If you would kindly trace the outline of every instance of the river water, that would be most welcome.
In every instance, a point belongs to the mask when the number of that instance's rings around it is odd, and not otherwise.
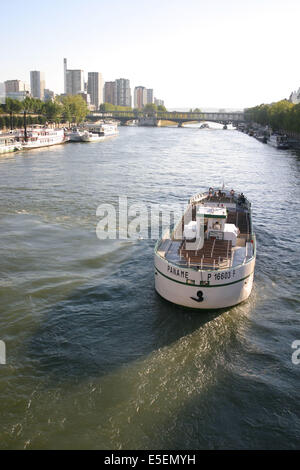
[[[262,449],[291,449],[299,447],[300,429],[299,383],[300,365],[292,361],[293,341],[300,340],[299,251],[300,155],[290,151],[279,151],[237,131],[188,128],[120,128],[120,137],[104,142],[86,144],[76,143],[0,157],[0,242],[1,264],[0,300],[0,339],[6,343],[6,365],[0,365],[0,449]],[[164,204],[186,203],[190,196],[211,186],[222,185],[223,180],[227,186],[243,191],[252,203],[254,227],[257,235],[258,250],[254,288],[248,301],[236,307],[221,311],[199,313],[173,306],[156,295],[154,288],[153,255],[155,240],[98,240],[96,208],[103,203],[115,204],[119,195],[126,195],[133,202]]]

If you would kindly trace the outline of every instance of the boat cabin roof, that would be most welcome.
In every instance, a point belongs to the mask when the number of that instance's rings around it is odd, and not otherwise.
[[[226,219],[227,215],[227,211],[225,207],[213,207],[199,206],[197,210],[197,214],[200,215],[204,216],[204,218],[214,218],[214,219],[218,218],[222,219]]]

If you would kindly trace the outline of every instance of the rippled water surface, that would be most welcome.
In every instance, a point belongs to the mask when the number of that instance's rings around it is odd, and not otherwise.
[[[5,341],[7,349],[7,365],[0,365],[0,448],[5,449],[139,449],[298,448],[300,435],[299,380],[300,366],[292,363],[292,342],[300,339],[299,253],[300,201],[299,181],[300,156],[291,151],[279,151],[235,130],[120,128],[120,137],[105,142],[86,144],[72,144],[0,157],[0,339]],[[254,223],[258,244],[255,284],[250,299],[237,307],[222,311],[196,313],[176,307],[160,299],[154,291],[153,255],[155,240],[99,240],[96,236],[97,206],[102,203],[116,203],[119,195],[127,195],[131,202],[168,205],[186,202],[192,194],[223,183],[243,191],[252,202]]]

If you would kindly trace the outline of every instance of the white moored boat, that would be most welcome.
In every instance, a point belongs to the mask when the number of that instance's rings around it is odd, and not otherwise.
[[[80,142],[82,141],[82,137],[84,134],[84,129],[74,128],[72,130],[67,133],[68,140],[71,142]]]
[[[117,124],[113,123],[103,123],[99,124],[96,124],[98,125],[92,124],[88,125],[88,130],[83,133],[82,137],[82,141],[87,142],[92,142],[104,140],[109,137],[113,137],[118,135],[118,133]]]
[[[58,128],[54,129],[46,127],[35,127],[31,128],[28,128],[26,132],[27,136],[25,138],[25,134],[24,130],[19,131],[16,133],[16,137],[19,142],[21,142],[23,149],[31,149],[43,147],[46,147],[63,143],[65,140],[64,130]]]
[[[279,149],[288,149],[289,147],[287,136],[283,135],[272,134],[267,141],[268,144]]]
[[[172,233],[168,231],[161,240],[157,242],[155,250],[155,287],[160,296],[173,303],[182,306],[200,309],[215,309],[233,306],[247,299],[252,291],[256,254],[256,245],[255,236],[252,230],[251,213],[251,205],[241,192],[238,196],[232,191],[223,190],[209,191],[192,197],[183,217],[177,224]]]

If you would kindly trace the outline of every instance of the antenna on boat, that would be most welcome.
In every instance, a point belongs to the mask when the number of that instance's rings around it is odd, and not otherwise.
[[[223,181],[222,190],[224,190],[225,186],[224,179]]]

